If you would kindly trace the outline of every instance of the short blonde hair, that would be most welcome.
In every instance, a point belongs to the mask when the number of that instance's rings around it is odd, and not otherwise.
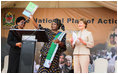
[[[79,21],[83,21],[84,25],[85,23],[85,28],[87,28],[87,20],[85,18],[81,18],[80,20],[79,18]]]

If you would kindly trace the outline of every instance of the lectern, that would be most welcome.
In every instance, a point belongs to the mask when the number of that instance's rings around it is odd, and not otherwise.
[[[22,43],[21,52],[19,66],[19,73],[33,73],[34,65],[35,50],[36,42],[48,42],[48,38],[46,33],[45,30],[42,30],[38,29],[40,30],[34,29],[35,30],[29,29],[9,29],[17,33],[20,38],[22,38]]]

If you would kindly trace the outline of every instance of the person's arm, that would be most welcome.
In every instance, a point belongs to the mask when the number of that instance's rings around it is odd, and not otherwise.
[[[14,34],[10,31],[9,30],[8,39],[7,37],[7,42],[11,47],[15,47],[16,45],[16,43],[13,38],[14,38],[13,35]]]
[[[58,43],[61,48],[65,50],[64,51],[66,50],[66,36],[65,34],[62,40],[63,41],[60,41],[57,39],[53,41],[54,43]]]
[[[75,47],[75,43],[73,46],[73,38],[71,36],[70,43],[73,50]]]
[[[53,41],[55,42],[53,43],[58,43],[60,45],[58,46],[64,47],[64,42],[62,42],[57,39]]]
[[[16,47],[17,45],[20,49],[22,45],[21,41],[20,43],[19,41],[17,44],[16,42]]]
[[[71,44],[72,49],[76,48],[74,47],[76,46]]]
[[[90,48],[92,48],[94,46],[94,42],[93,37],[91,31],[88,36],[88,41],[86,42],[86,46]]]
[[[87,42],[83,41],[80,37],[79,40],[79,41],[88,47],[91,48],[94,46],[94,42],[91,32],[89,32],[88,37],[87,35],[88,41]]]
[[[57,43],[59,44],[59,46],[64,47],[64,42],[62,42],[57,39],[52,42]]]
[[[85,43],[81,38],[78,38],[80,42],[84,44],[85,45],[87,45],[86,41]]]
[[[16,43],[18,42],[14,41],[14,36],[12,31],[9,31],[8,38],[7,37],[7,42],[11,47],[15,47],[16,46],[21,47],[22,43],[20,42]]]
[[[33,23],[36,29],[39,29],[39,27],[37,23],[35,21],[32,15],[30,15],[30,19]]]

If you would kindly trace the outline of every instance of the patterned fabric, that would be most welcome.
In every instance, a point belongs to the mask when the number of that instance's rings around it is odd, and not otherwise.
[[[50,48],[52,42],[56,34],[57,33],[52,32],[50,29],[44,28],[43,28],[46,32],[48,36],[49,42],[45,42],[41,50],[40,49],[41,55],[41,60],[40,67],[38,72],[43,73],[59,73],[60,72],[59,63],[59,57],[63,51],[64,52],[66,49],[66,44],[63,48],[61,47],[59,45],[59,47],[55,56],[50,67],[51,68],[45,68],[43,65],[45,61],[47,54]],[[62,40],[61,43],[62,41],[65,45],[66,43],[66,35],[65,35]]]

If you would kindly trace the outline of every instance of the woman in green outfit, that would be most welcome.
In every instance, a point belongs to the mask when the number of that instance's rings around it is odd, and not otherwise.
[[[40,29],[41,29],[45,30],[48,36],[49,42],[45,42],[41,50],[40,49],[41,55],[41,61],[39,71],[41,73],[57,73],[61,72],[60,68],[59,67],[59,57],[63,51],[64,52],[66,49],[66,34],[64,34],[62,35],[63,32],[61,32],[57,31],[61,28],[60,27],[64,30],[64,26],[65,25],[61,24],[61,20],[57,19],[54,19],[51,25],[51,29],[45,28],[44,29],[41,25],[40,28],[37,23],[34,21],[33,16],[30,16],[30,19],[33,23],[35,27],[35,28]],[[49,63],[48,67],[47,68],[47,64],[45,63]],[[53,46],[57,46],[57,51],[56,51],[56,47]],[[54,52],[55,50],[56,52],[54,56]],[[58,38],[62,37],[61,38],[61,39]],[[52,57],[53,56],[55,57]]]

